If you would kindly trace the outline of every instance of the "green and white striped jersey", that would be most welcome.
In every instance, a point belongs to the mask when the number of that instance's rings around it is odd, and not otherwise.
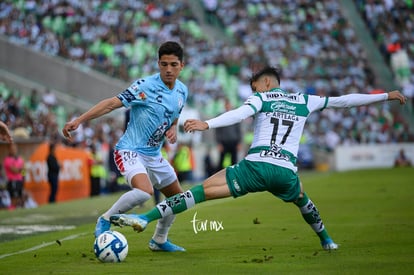
[[[288,93],[278,87],[267,92],[257,92],[251,95],[244,103],[241,107],[223,114],[207,121],[209,128],[217,128],[237,123],[250,116],[254,116],[254,137],[246,159],[252,161],[266,162],[291,169],[297,172],[296,161],[301,136],[307,119],[312,112],[321,111],[325,108],[343,108],[364,105],[388,99],[388,94],[367,95],[365,94],[353,94],[337,97],[323,97],[298,93]]]

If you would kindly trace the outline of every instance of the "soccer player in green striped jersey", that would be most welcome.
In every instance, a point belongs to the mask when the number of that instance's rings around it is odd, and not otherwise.
[[[114,224],[131,226],[138,232],[143,231],[149,222],[156,220],[169,215],[179,213],[203,201],[224,198],[232,196],[236,198],[249,193],[266,191],[286,202],[291,202],[297,206],[303,217],[319,238],[323,249],[328,250],[338,249],[338,245],[332,239],[327,231],[316,207],[305,191],[297,173],[296,162],[300,139],[307,119],[312,112],[321,111],[327,108],[344,108],[365,105],[388,100],[398,100],[401,104],[405,104],[406,99],[398,90],[387,93],[370,95],[366,94],[352,94],[336,97],[323,97],[298,93],[288,93],[280,88],[280,78],[279,71],[273,67],[266,67],[253,75],[250,81],[250,85],[254,93],[238,108],[224,113],[212,119],[205,121],[190,119],[185,122],[184,127],[187,132],[199,131],[231,125],[253,116],[254,120],[254,138],[247,155],[243,160],[218,172],[204,181],[202,185],[196,186],[187,191],[169,198],[159,203],[151,210],[141,215],[129,214],[112,215],[110,220]]]

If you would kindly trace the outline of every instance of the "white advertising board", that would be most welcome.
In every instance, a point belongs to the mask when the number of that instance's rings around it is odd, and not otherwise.
[[[397,143],[395,144],[382,144],[346,145],[338,146],[335,150],[335,162],[334,167],[336,171],[342,171],[360,169],[383,168],[392,167],[394,166],[394,162],[401,149],[404,150],[406,156],[410,159],[412,164],[414,164],[414,143]]]

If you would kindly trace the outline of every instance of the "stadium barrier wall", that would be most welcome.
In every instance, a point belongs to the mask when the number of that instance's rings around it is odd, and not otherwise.
[[[82,98],[82,100],[91,103],[95,103],[103,98],[114,96],[125,88],[128,83],[115,78],[111,78],[101,73],[95,71],[84,65],[80,64],[61,58],[44,54],[44,53],[35,51],[29,48],[17,45],[10,42],[5,38],[0,36],[0,69],[35,83],[39,83],[52,90],[58,91],[66,95],[76,98]]]
[[[393,167],[396,158],[401,149],[405,151],[405,155],[410,159],[412,164],[414,164],[414,143],[400,143],[396,144],[382,144],[350,145],[341,145],[336,148],[334,154],[334,170],[339,171],[343,171],[360,169],[383,168]]]
[[[60,169],[58,189],[56,200],[58,202],[89,197],[90,193],[90,168],[88,163],[89,155],[85,150],[68,147],[60,145],[56,145],[56,156],[60,165]],[[49,143],[42,143],[35,149],[29,160],[26,161],[25,169],[26,171],[24,188],[31,193],[34,200],[40,205],[48,203],[50,188],[47,177],[47,166],[46,161],[49,150]]]
[[[85,150],[68,147],[61,145],[56,145],[56,156],[61,166],[59,178],[59,185],[56,200],[58,202],[67,201],[75,199],[86,198],[90,196],[90,171],[88,161],[90,157],[89,153]],[[50,191],[50,187],[47,178],[47,166],[46,161],[49,150],[49,143],[40,140],[30,139],[31,140],[21,141],[16,140],[19,154],[25,161],[25,176],[24,189],[29,192],[38,205],[47,204]],[[5,143],[0,143],[0,159],[2,163],[9,150],[8,149],[9,145]]]

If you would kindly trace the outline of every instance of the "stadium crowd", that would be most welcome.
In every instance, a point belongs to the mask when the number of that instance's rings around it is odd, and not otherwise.
[[[282,88],[306,93],[331,96],[356,92],[369,93],[379,92],[365,52],[355,36],[355,32],[342,14],[338,2],[333,0],[313,1],[308,0],[294,1],[285,0],[269,1],[265,0],[247,1],[218,1],[209,7],[209,15],[217,17],[225,31],[210,39],[203,30],[200,21],[194,17],[187,1],[176,1],[156,0],[147,5],[145,1],[102,1],[56,0],[50,1],[20,0],[16,1],[1,1],[0,6],[0,35],[5,36],[11,41],[54,56],[58,56],[82,63],[106,74],[129,82],[138,77],[150,74],[157,69],[151,55],[159,43],[168,39],[180,41],[186,50],[186,66],[180,77],[190,87],[189,105],[203,111],[203,117],[210,117],[224,111],[224,99],[228,98],[234,106],[240,104],[250,92],[247,83],[252,71],[260,65],[269,63],[279,65],[283,71]],[[303,142],[331,150],[338,144],[405,142],[414,140],[413,133],[407,120],[399,113],[392,110],[388,104],[379,105],[344,111],[328,111],[313,115]],[[30,136],[44,136],[57,135],[60,116],[72,116],[57,106],[49,106],[42,100],[36,100],[36,95],[19,98],[12,92],[8,97],[0,99],[1,120],[7,121],[11,129],[24,128]],[[79,142],[96,139],[93,133],[107,132],[111,123],[103,122],[104,126],[94,126],[81,130]],[[412,48],[412,37],[403,33],[398,38]],[[395,18],[394,9],[385,9],[386,15]],[[368,2],[382,3],[382,1],[355,1],[359,3]],[[393,32],[393,27],[380,29]],[[386,22],[398,24],[397,20]],[[224,39],[218,39],[222,34]],[[412,19],[408,13],[412,25]]]
[[[414,2],[410,0],[404,1],[395,1],[391,0],[383,1],[377,1],[355,0],[357,7],[381,53],[394,74],[395,80],[402,88],[403,93],[411,100],[411,110],[414,110]]]

